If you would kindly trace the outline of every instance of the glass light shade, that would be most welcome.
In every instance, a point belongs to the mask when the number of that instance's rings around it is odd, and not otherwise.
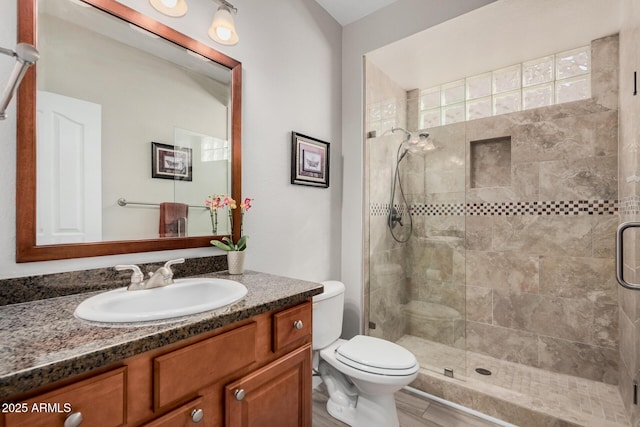
[[[234,45],[238,43],[239,38],[236,32],[233,18],[228,7],[224,5],[221,5],[214,16],[213,21],[209,29],[208,34],[210,38],[219,43],[225,45]]]
[[[159,12],[165,15],[173,17],[180,17],[185,15],[187,11],[187,5],[185,0],[149,0],[151,6]]]

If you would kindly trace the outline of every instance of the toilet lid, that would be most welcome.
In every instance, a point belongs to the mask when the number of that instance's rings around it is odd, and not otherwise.
[[[335,354],[337,359],[346,364],[359,369],[364,367],[377,368],[373,371],[385,370],[394,371],[398,371],[397,374],[403,375],[407,372],[399,372],[408,370],[412,371],[417,370],[417,362],[415,356],[410,352],[404,348],[394,343],[378,338],[362,335],[358,335],[338,347]]]

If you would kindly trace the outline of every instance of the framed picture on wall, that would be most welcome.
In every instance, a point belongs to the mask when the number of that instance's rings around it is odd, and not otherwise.
[[[326,188],[329,187],[330,147],[330,143],[292,131],[292,148],[291,171],[291,184],[295,184]]]
[[[192,181],[192,149],[185,147],[177,147],[172,145],[164,144],[156,142],[152,142],[152,178],[158,178],[175,180]]]

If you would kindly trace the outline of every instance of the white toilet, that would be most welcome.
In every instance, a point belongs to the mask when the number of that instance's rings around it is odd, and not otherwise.
[[[388,341],[363,335],[356,336],[349,340],[339,339],[342,329],[344,294],[345,288],[343,283],[336,281],[322,282],[325,291],[321,294],[313,297],[313,336],[314,366],[320,374],[327,387],[330,397],[327,403],[327,411],[334,417],[352,427],[398,427],[399,424],[394,397],[394,393],[414,380],[418,373],[419,365],[414,355],[403,347]]]

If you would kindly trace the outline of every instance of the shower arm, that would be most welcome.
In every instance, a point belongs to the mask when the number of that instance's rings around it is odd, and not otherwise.
[[[29,67],[34,64],[39,58],[39,53],[35,47],[26,43],[19,43],[14,50],[4,48],[0,47],[0,54],[2,54],[16,58],[16,63],[10,77],[6,87],[0,98],[0,120],[6,119],[6,115],[5,111],[9,104]]]

